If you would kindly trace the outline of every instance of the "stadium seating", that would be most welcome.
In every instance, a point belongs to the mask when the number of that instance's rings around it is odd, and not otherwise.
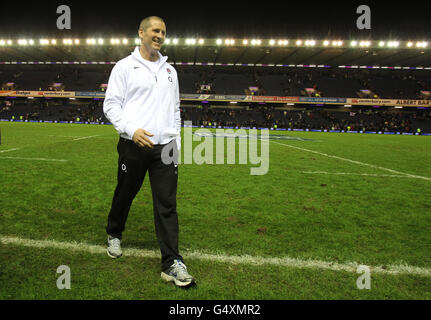
[[[359,70],[344,69],[288,68],[284,69],[264,68],[248,71],[244,69],[237,69],[227,70],[226,68],[218,70],[212,69],[198,69],[194,66],[177,66],[181,93],[196,93],[201,84],[212,84],[211,91],[218,94],[244,95],[248,87],[252,86],[261,85],[266,96],[302,96],[305,88],[315,87],[324,97],[358,97],[357,92],[362,89],[371,89],[381,98],[388,98],[421,99],[420,90],[431,90],[431,82],[429,72],[421,70]],[[33,69],[29,66],[19,68],[15,71],[0,71],[0,85],[9,82],[15,82],[17,90],[48,90],[48,86],[54,82],[63,82],[65,91],[89,91],[100,90],[100,83],[107,83],[113,65],[101,65],[91,70],[82,67],[78,68],[73,66],[46,66],[42,69]]]
[[[202,68],[181,65],[176,67],[180,86],[180,93],[197,93],[201,84],[211,84],[211,91],[218,94],[244,95],[249,86],[260,86],[267,96],[303,96],[305,88],[315,88],[324,97],[358,97],[358,92],[362,89],[372,90],[381,98],[423,99],[420,90],[431,91],[431,82],[428,71],[420,70],[390,70],[303,68],[251,68],[247,69],[211,68]],[[431,132],[431,111],[417,109],[389,111],[384,108],[351,108],[355,110],[327,106],[323,108],[313,105],[300,105],[289,109],[281,105],[240,105],[234,109],[228,105],[197,104],[183,103],[182,108],[182,120],[190,120],[196,125],[208,125],[272,127],[275,125],[280,128],[327,129],[346,129],[348,125],[353,130],[415,132],[418,127],[424,132]],[[99,91],[101,83],[107,83],[113,66],[105,65],[77,67],[76,66],[39,66],[35,69],[31,66],[21,66],[0,71],[0,84],[14,82],[17,90],[46,90],[54,82],[62,82],[65,91]],[[6,107],[6,98],[0,98],[0,118],[9,119],[14,115],[16,120],[21,116],[26,120],[74,121],[78,118],[83,121],[94,122],[107,122],[102,109],[103,101],[90,100],[73,102],[68,100],[45,100],[8,99],[13,103],[12,107]]]

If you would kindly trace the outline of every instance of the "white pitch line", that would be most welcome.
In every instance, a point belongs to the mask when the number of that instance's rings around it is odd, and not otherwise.
[[[302,171],[302,173],[309,174],[318,174],[337,175],[355,175],[364,176],[383,177],[390,177],[409,178],[417,178],[405,175],[398,175],[380,174],[362,173],[358,173],[338,172],[334,172],[316,171]]]
[[[298,147],[287,144],[277,142],[273,141],[270,141],[270,142],[296,149],[303,151],[309,152],[336,159],[349,162],[356,164],[367,166],[387,171],[395,174],[399,174],[415,178],[431,181],[431,178],[422,176],[409,174],[410,173],[405,173],[379,166],[366,163],[337,156],[331,155],[324,153],[316,151]]]
[[[61,162],[66,162],[70,160],[61,159],[57,159],[41,158],[34,158],[16,157],[5,157],[1,156],[0,159],[12,159],[23,160],[40,161],[44,161]]]
[[[14,149],[2,150],[0,152],[1,153],[12,151],[19,150],[19,148],[12,148]]]
[[[350,262],[342,263],[317,260],[313,259],[303,260],[295,258],[285,257],[276,258],[274,257],[263,257],[247,255],[238,256],[219,254],[213,254],[196,251],[187,250],[181,254],[186,258],[212,262],[216,261],[221,263],[253,265],[257,266],[264,265],[271,265],[280,267],[301,268],[322,269],[336,271],[343,271],[356,273],[359,266],[364,265],[354,262]],[[86,252],[92,254],[106,254],[106,246],[96,245],[74,242],[63,242],[52,240],[36,240],[7,236],[0,236],[0,243],[7,245],[14,245],[39,248],[50,248],[82,252]],[[406,264],[390,264],[385,266],[368,266],[371,272],[392,275],[415,275],[423,277],[431,277],[431,269],[422,267],[411,266]],[[160,251],[144,249],[128,248],[123,248],[123,255],[128,256],[144,258],[160,258]]]
[[[60,135],[49,135],[47,136],[54,137],[58,137],[73,138],[79,138],[83,136],[76,136]]]
[[[87,139],[99,136],[100,135],[95,135],[91,136],[82,137],[78,138],[72,140],[74,141],[80,140]]]

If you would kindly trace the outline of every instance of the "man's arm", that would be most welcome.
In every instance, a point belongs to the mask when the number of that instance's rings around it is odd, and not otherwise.
[[[125,73],[119,64],[116,64],[112,70],[111,74],[109,79],[104,101],[103,108],[104,113],[107,118],[113,125],[116,130],[120,135],[124,133],[131,137],[133,137],[134,132],[140,127],[132,123],[128,123],[124,118],[123,104],[126,96],[127,88],[126,76]]]
[[[177,79],[176,84],[177,82],[175,97],[175,117],[176,127],[178,134],[178,135],[176,138],[177,145],[178,151],[181,149],[181,120],[180,107],[180,103],[179,86],[178,77],[177,75]]]

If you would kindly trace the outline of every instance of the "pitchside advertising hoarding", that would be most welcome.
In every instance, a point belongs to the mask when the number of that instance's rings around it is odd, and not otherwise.
[[[201,94],[180,94],[180,99],[184,101],[194,101],[243,102],[277,103],[284,104],[288,103],[305,104],[329,104],[371,106],[392,106],[415,107],[431,107],[431,100],[393,99],[370,99],[350,98],[328,97],[303,97],[281,96],[262,96],[240,95]],[[93,91],[37,91],[15,90],[0,90],[0,97],[37,97],[41,98],[45,97],[50,98],[94,98],[103,99],[105,96],[105,92]]]
[[[347,98],[347,104],[356,105],[368,105],[375,106],[373,105],[384,106],[397,106],[418,107],[429,107],[431,104],[431,100],[422,100],[400,99],[363,99],[351,98]]]

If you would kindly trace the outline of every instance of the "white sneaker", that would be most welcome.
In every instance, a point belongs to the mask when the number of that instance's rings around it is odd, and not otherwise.
[[[187,272],[187,268],[181,260],[178,259],[173,261],[175,262],[165,271],[161,272],[161,278],[169,282],[174,282],[177,286],[181,287],[185,287],[194,285],[195,281],[193,277]]]
[[[108,235],[107,246],[108,244],[107,250],[107,254],[112,258],[118,258],[122,256],[121,244],[121,240],[120,239],[109,236]]]

